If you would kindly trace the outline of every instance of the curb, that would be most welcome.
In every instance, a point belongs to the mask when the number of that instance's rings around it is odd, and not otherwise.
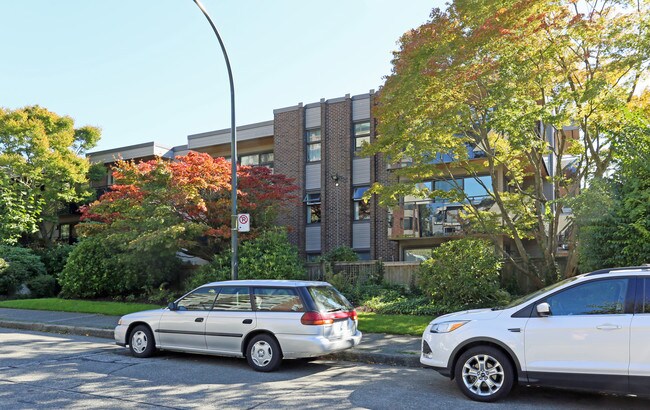
[[[67,334],[96,337],[99,338],[114,339],[114,331],[111,329],[103,329],[84,327],[48,324],[44,323],[21,322],[13,321],[0,321],[0,327],[24,330],[36,331],[52,333]]]
[[[335,353],[323,357],[323,359],[328,359],[342,361],[361,362],[371,364],[378,364],[408,367],[422,367],[419,356],[415,355],[397,355],[382,353],[377,353],[349,350]]]
[[[368,352],[357,350],[347,350],[327,355],[321,358],[325,360],[344,361],[410,367],[422,367],[419,360],[419,356],[415,355],[399,355],[382,353]],[[41,323],[9,321],[0,320],[0,328],[7,328],[52,333],[78,335],[109,339],[114,340],[114,331],[111,329],[102,329],[86,327],[60,325]]]

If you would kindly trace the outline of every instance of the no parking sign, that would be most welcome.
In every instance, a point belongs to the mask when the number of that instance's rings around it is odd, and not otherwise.
[[[241,232],[249,232],[250,230],[250,215],[248,214],[238,214],[238,219],[237,217],[238,223],[238,231]]]

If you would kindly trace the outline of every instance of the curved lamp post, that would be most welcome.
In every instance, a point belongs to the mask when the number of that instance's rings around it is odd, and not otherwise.
[[[238,251],[237,196],[237,151],[235,119],[235,100],[233,76],[229,60],[224,44],[218,31],[214,23],[204,7],[199,0],[192,0],[199,7],[211,26],[219,42],[225,61],[229,78],[231,99],[231,159],[232,169],[231,173],[232,189],[231,197],[232,202],[231,221],[231,264],[232,280],[238,280]]]

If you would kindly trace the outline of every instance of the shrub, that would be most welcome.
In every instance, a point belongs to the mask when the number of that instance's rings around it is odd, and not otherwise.
[[[323,255],[321,259],[328,262],[353,262],[359,260],[358,255],[350,248],[345,246],[341,246],[330,251]]]
[[[453,311],[474,308],[494,306],[507,302],[509,295],[500,288],[500,275],[501,261],[494,253],[493,248],[488,241],[477,239],[461,239],[444,243],[438,248],[433,251],[433,258],[423,262],[419,267],[420,284],[426,296],[430,297],[442,311]]]
[[[305,270],[300,260],[297,248],[289,243],[286,230],[282,228],[277,228],[266,231],[257,237],[242,243],[239,248],[239,254],[238,279],[305,279]],[[221,280],[228,280],[231,276],[231,254],[229,250],[216,256],[213,262],[198,269],[188,282],[187,289],[192,289],[205,283]]]
[[[44,266],[40,259],[32,250],[25,248],[0,245],[0,257],[5,263],[0,265],[0,294],[7,295],[14,293],[19,285],[26,283],[31,279],[39,275],[44,275],[46,271]]]
[[[39,298],[45,297],[49,297],[54,296],[57,292],[57,285],[56,280],[53,276],[45,274],[47,275],[39,275],[31,279],[27,283],[27,287],[30,289],[32,296]]]
[[[163,282],[171,282],[180,271],[181,262],[177,259],[173,250],[165,249],[142,251],[133,251],[117,237],[97,235],[83,239],[73,250],[68,257],[66,266],[59,276],[59,281],[62,287],[61,295],[65,297],[77,297],[82,298],[126,296],[133,294],[139,296],[145,294],[148,289],[159,287]]]
[[[36,250],[36,253],[40,256],[41,260],[45,266],[48,275],[50,275],[56,278],[63,271],[68,257],[74,248],[74,245],[64,244],[59,244],[52,247],[44,248]]]

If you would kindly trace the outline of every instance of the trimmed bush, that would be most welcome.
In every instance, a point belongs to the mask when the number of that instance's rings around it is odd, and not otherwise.
[[[286,230],[282,228],[277,228],[266,231],[257,237],[242,243],[239,247],[239,256],[238,279],[305,279],[305,271],[299,256],[297,248],[289,243]],[[188,291],[206,283],[214,281],[227,280],[231,278],[231,252],[228,250],[215,257],[214,261],[199,268],[189,280],[187,285]]]
[[[98,235],[86,238],[76,245],[68,257],[66,266],[59,276],[59,281],[62,287],[61,294],[65,297],[87,298],[125,296],[131,295],[142,296],[150,289],[155,288],[166,282],[172,282],[181,271],[181,263],[175,255],[174,251],[166,249],[136,252],[128,248],[120,239],[109,236]]]
[[[54,296],[57,292],[57,285],[56,280],[53,276],[49,275],[39,275],[27,281],[27,286],[30,290],[32,296],[38,298],[49,297]]]
[[[508,302],[509,296],[507,292],[500,287],[500,275],[501,261],[494,253],[494,249],[488,241],[477,239],[461,239],[444,243],[433,251],[433,258],[425,261],[421,264],[418,272],[421,279],[420,284],[426,296],[430,297],[440,310],[448,312],[466,309],[497,306]]]
[[[63,270],[65,266],[68,257],[74,248],[75,245],[63,244],[58,244],[48,248],[44,248],[36,250],[35,251],[40,257],[46,269],[48,275],[50,275],[56,278]]]
[[[4,259],[4,263],[0,265],[0,295],[10,295],[14,293],[21,284],[25,284],[31,279],[39,275],[46,275],[45,267],[38,256],[30,249],[25,248],[0,245],[0,259]]]

